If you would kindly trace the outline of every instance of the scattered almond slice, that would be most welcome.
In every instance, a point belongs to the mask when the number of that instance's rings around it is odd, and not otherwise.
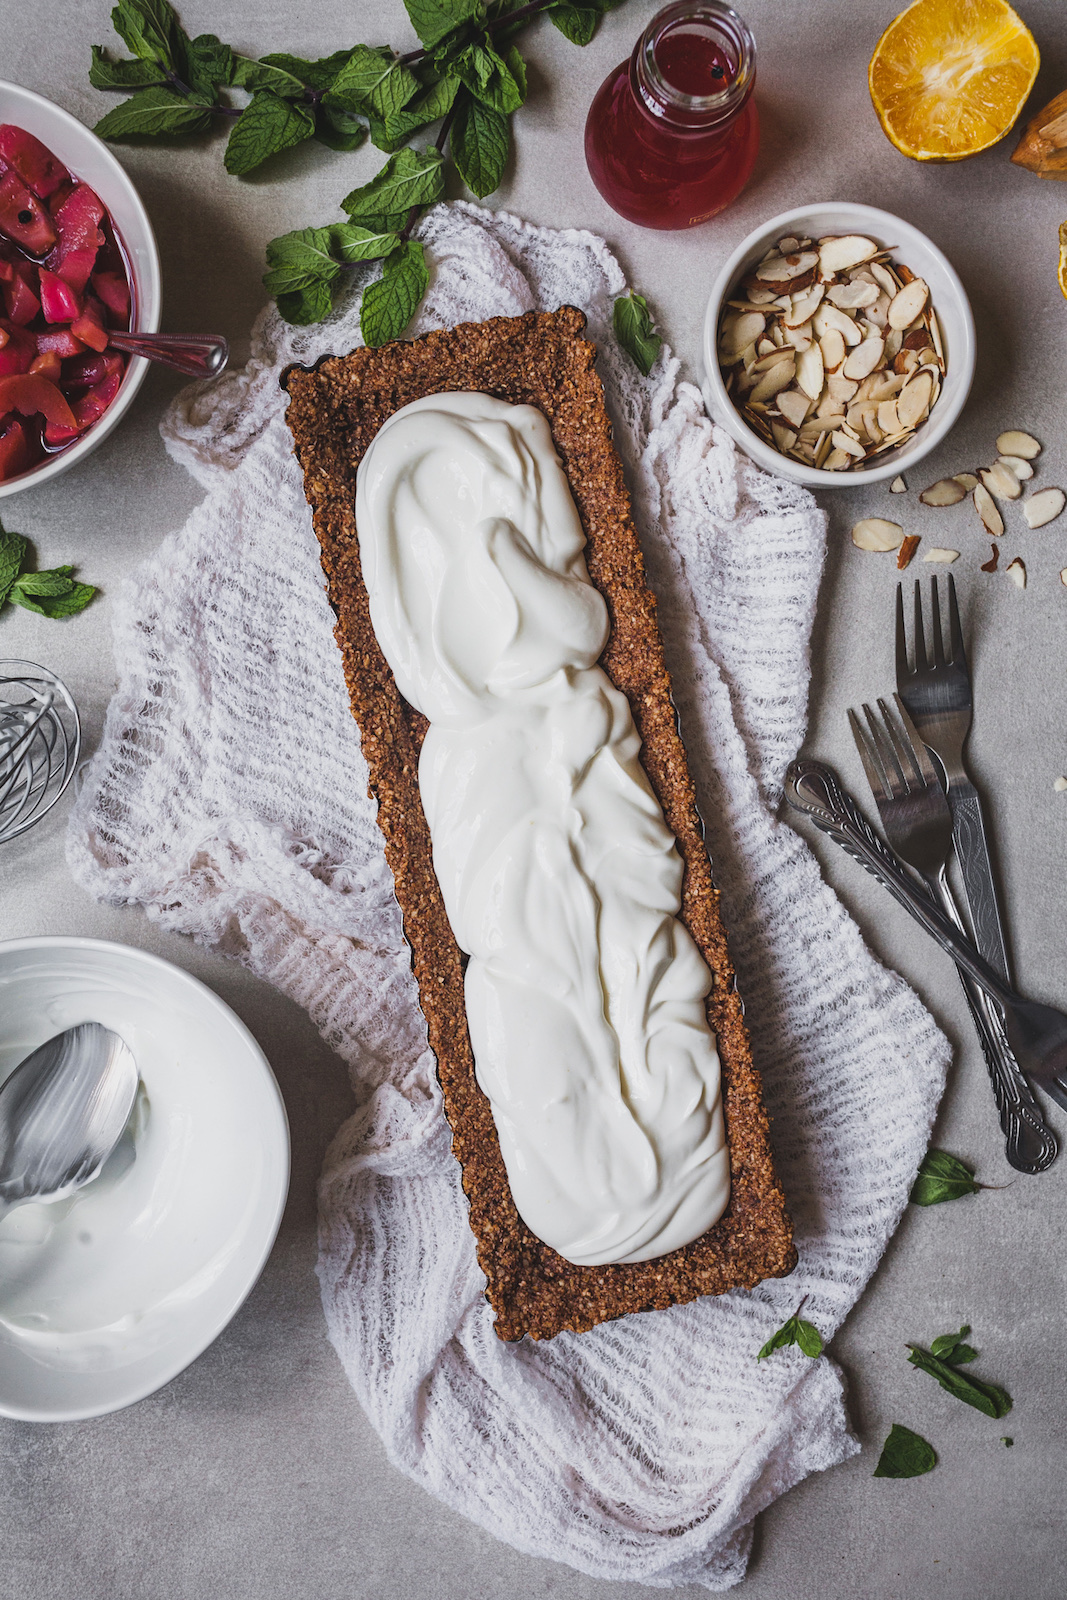
[[[1056,488],[1048,488],[1031,495],[1022,506],[1023,515],[1029,527],[1033,529],[1043,526],[1060,515],[1067,500],[1063,490]]]
[[[901,330],[909,328],[923,311],[929,296],[928,286],[922,278],[915,277],[895,294],[887,310],[887,320],[891,328]]]
[[[872,551],[887,552],[901,548],[904,537],[902,526],[886,519],[878,518],[863,518],[852,527],[851,534],[852,542],[859,548]]]
[[[960,551],[939,547],[930,547],[922,557],[922,561],[944,564],[950,564],[959,558]]]
[[[1002,517],[991,496],[982,484],[978,482],[973,489],[973,501],[980,518],[988,533],[995,538],[1003,534],[1004,526]]]
[[[907,486],[903,477],[898,475],[890,485],[890,492],[896,494],[907,493]]]
[[[1067,568],[1060,570],[1060,579],[1062,584],[1067,588]]]
[[[856,234],[825,238],[819,242],[818,260],[821,276],[828,278],[867,261],[878,253],[878,246],[868,238]]]
[[[1031,479],[1034,474],[1034,469],[1030,461],[1018,456],[999,456],[997,464],[1002,465],[1012,472],[1017,479],[1023,481]]]
[[[998,453],[1002,455],[1016,455],[1028,460],[1034,459],[1041,451],[1041,444],[1029,434],[1014,429],[999,434],[996,442]]]
[[[923,505],[938,507],[945,507],[957,504],[963,500],[966,492],[961,484],[954,478],[947,478],[936,482],[920,493],[919,499]]]
[[[1061,776],[1054,780],[1053,786],[1054,792],[1062,792],[1067,791],[1067,776]]]
[[[897,570],[904,570],[910,563],[919,545],[921,536],[915,535],[908,535],[903,540],[898,550],[897,557]]]
[[[980,570],[991,573],[996,571],[998,566],[1000,547],[995,543],[991,545],[991,558],[986,562],[981,564]]]
[[[1014,500],[1021,495],[1021,486],[1019,481],[1011,471],[998,462],[991,468],[980,470],[979,477],[986,490],[1000,499]]]
[[[963,486],[965,492],[970,493],[977,487],[979,481],[976,475],[971,473],[964,472],[955,475],[955,480]]]
[[[1020,558],[1014,558],[1005,570],[1005,574],[1012,583],[1021,590],[1026,588],[1026,566]]]

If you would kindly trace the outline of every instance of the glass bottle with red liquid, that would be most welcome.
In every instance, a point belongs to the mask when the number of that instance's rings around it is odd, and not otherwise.
[[[751,174],[758,150],[758,116],[752,93],[755,80],[755,43],[747,25],[733,9],[714,0],[680,0],[656,14],[637,42],[631,58],[609,74],[591,104],[585,131],[585,155],[592,181],[611,207],[626,219],[649,228],[672,229],[694,226],[717,214],[737,198]]]

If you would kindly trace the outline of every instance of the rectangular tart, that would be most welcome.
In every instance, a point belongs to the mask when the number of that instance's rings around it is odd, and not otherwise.
[[[313,370],[289,367],[281,380],[290,397],[288,419],[312,511],[349,690],[425,1016],[497,1333],[503,1340],[585,1331],[604,1321],[742,1287],[791,1272],[797,1261],[784,1195],[774,1169],[759,1078],[751,1054],[691,779],[671,697],[670,678],[623,475],[581,311],[567,305],[556,312],[501,317],[320,361]],[[438,884],[418,784],[418,753],[428,723],[401,696],[374,634],[361,569],[355,518],[356,469],[379,428],[397,409],[433,393],[468,390],[539,408],[547,419],[586,533],[588,572],[607,604],[612,629],[600,665],[629,703],[642,743],[641,759],[685,865],[681,917],[715,976],[706,1011],[718,1044],[732,1183],[731,1200],[720,1220],[692,1244],[652,1261],[585,1267],[569,1263],[535,1236],[520,1218],[510,1192],[489,1102],[476,1081],[464,1004],[464,957],[453,936]]]

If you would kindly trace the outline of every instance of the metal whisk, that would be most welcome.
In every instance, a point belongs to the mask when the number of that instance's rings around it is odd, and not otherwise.
[[[80,722],[75,703],[63,683],[46,669],[26,661],[0,661],[0,844],[14,838],[40,820],[60,798],[74,774],[80,750]]]

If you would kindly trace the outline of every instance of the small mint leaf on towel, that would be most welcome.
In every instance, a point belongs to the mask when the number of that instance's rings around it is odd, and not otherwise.
[[[613,316],[613,327],[617,341],[631,357],[643,375],[648,375],[659,351],[662,342],[660,336],[654,332],[652,320],[645,298],[635,292],[614,301]]]
[[[873,1475],[877,1477],[908,1478],[919,1476],[931,1471],[937,1465],[937,1456],[932,1446],[919,1435],[903,1425],[893,1424],[884,1445]]]
[[[824,1341],[818,1331],[812,1323],[800,1317],[799,1312],[803,1305],[803,1300],[796,1313],[780,1326],[758,1352],[757,1360],[763,1360],[777,1350],[796,1344],[806,1356],[814,1359],[822,1353]]]
[[[360,323],[366,346],[376,347],[401,336],[410,322],[425,292],[429,277],[422,245],[416,241],[408,241],[386,261],[382,278],[366,287],[363,294]]]
[[[929,1149],[924,1156],[909,1197],[912,1203],[923,1206],[938,1204],[978,1192],[984,1186],[975,1181],[973,1170],[957,1157],[940,1149]]]

